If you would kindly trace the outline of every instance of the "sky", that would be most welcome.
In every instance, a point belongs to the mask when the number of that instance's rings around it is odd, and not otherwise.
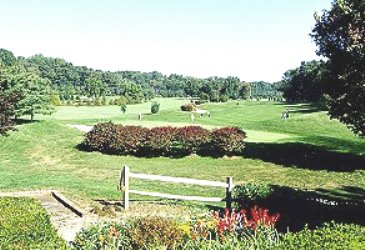
[[[313,16],[314,12],[330,8],[332,0],[97,0],[0,0],[0,47],[11,51],[17,56],[28,56],[39,54],[49,57],[59,57],[71,62],[75,65],[110,71],[125,70],[148,72],[156,70],[165,74],[173,73],[204,78],[211,76],[238,76],[243,81],[279,81],[286,70],[300,66],[301,61],[319,59],[315,53],[316,47],[309,35],[315,23]]]

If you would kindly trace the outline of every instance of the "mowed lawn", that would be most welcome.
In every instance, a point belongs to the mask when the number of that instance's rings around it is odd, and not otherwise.
[[[365,140],[357,137],[342,124],[335,120],[330,120],[324,112],[318,112],[308,104],[291,105],[269,102],[237,102],[204,104],[199,108],[211,111],[211,118],[196,116],[195,123],[210,128],[225,126],[239,126],[247,132],[247,145],[243,155],[231,158],[219,158],[192,156],[181,158],[160,157],[156,158],[139,158],[131,156],[116,156],[106,155],[96,152],[83,152],[76,147],[83,141],[84,133],[66,125],[92,125],[98,122],[110,120],[117,123],[138,125],[151,127],[165,125],[183,126],[191,124],[190,113],[179,111],[179,106],[186,101],[179,99],[157,99],[161,104],[161,111],[155,115],[150,114],[150,103],[135,105],[128,105],[126,115],[117,106],[95,107],[59,107],[57,112],[51,116],[38,116],[33,123],[24,123],[18,126],[18,131],[12,132],[6,137],[0,137],[0,190],[58,189],[68,194],[85,200],[98,199],[120,199],[120,193],[116,190],[122,164],[130,166],[132,171],[136,172],[224,181],[226,176],[232,176],[235,183],[253,182],[258,183],[268,183],[302,189],[323,189],[343,193],[351,187],[365,190]],[[224,196],[224,190],[204,187],[132,180],[131,184],[134,189],[164,192],[168,191],[173,194]],[[280,113],[284,110],[290,110],[290,119],[280,120]],[[143,112],[142,122],[137,119],[137,112]],[[133,196],[132,198],[146,198]]]

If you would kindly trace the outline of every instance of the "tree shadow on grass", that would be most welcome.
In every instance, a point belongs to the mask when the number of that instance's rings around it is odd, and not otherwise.
[[[246,147],[242,153],[242,156],[246,158],[258,159],[287,167],[295,167],[313,170],[325,170],[339,172],[349,172],[357,170],[365,170],[365,156],[357,155],[349,153],[343,153],[326,150],[325,148],[301,143],[285,143],[281,144],[265,143],[247,143]]]
[[[278,229],[281,231],[286,231],[289,226],[290,231],[296,231],[301,230],[306,224],[311,228],[319,226],[326,222],[334,221],[338,223],[351,223],[365,225],[365,194],[364,196],[365,190],[357,187],[344,187],[338,190],[317,190],[311,191],[297,190],[287,187],[274,186],[274,192],[270,197],[258,202],[258,204],[268,209],[273,213],[281,213],[281,219],[278,224]],[[338,193],[344,191],[348,193],[348,195],[339,196]]]
[[[273,192],[267,197],[260,200],[250,201],[238,201],[234,203],[237,210],[244,208],[247,212],[256,205],[261,208],[268,209],[270,215],[280,213],[280,218],[276,227],[281,232],[287,232],[288,229],[295,232],[303,229],[306,224],[310,229],[319,226],[326,222],[334,221],[338,223],[349,223],[365,225],[365,190],[357,187],[345,186],[336,190],[327,190],[319,189],[310,191],[308,190],[298,190],[288,187],[276,186],[272,186]],[[211,210],[220,210],[223,214],[223,208],[218,209],[212,206]]]
[[[39,120],[35,120],[31,121],[30,119],[21,119],[17,118],[19,119],[14,120],[14,123],[17,125],[21,125],[35,123],[41,122]]]

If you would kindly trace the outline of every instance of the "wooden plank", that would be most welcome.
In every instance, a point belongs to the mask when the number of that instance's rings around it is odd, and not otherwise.
[[[127,210],[129,209],[129,181],[130,171],[128,166],[124,166],[123,168],[122,175],[122,189],[123,193],[124,209]]]
[[[222,187],[227,188],[228,184],[224,182],[212,181],[206,180],[188,179],[190,178],[173,177],[157,175],[150,175],[146,174],[134,173],[130,172],[130,177],[134,178],[152,180],[162,181],[166,182],[181,183],[199,185],[205,186]]]
[[[165,198],[169,199],[184,200],[196,201],[213,202],[219,202],[223,201],[221,198],[217,197],[210,197],[190,196],[184,196],[168,194],[161,193],[155,192],[151,192],[135,190],[129,190],[129,193],[133,193],[134,194],[150,196],[157,197]]]
[[[72,211],[77,215],[80,217],[83,217],[84,212],[77,206],[71,201],[69,200],[64,196],[60,193],[56,191],[51,191],[51,195],[58,201],[63,205]]]
[[[226,204],[226,208],[230,210],[232,209],[232,191],[234,186],[233,183],[233,178],[231,177],[227,177],[226,180],[227,185],[226,192],[226,199],[225,197]]]

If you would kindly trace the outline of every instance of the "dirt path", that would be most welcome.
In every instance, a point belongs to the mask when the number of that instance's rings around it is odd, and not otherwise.
[[[8,196],[13,197],[28,197],[33,198],[39,200],[50,216],[51,222],[58,232],[60,236],[68,242],[73,241],[76,235],[76,233],[80,231],[82,227],[93,222],[93,218],[85,214],[82,214],[82,217],[78,215],[70,209],[65,206],[60,202],[52,195],[51,191],[23,191],[21,192],[0,192],[0,197]]]

